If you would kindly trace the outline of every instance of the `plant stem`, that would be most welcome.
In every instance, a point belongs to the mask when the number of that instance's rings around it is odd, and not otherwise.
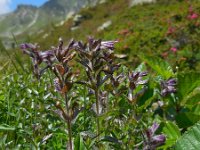
[[[96,106],[97,114],[96,122],[97,124],[97,142],[99,142],[100,126],[99,119],[99,113],[100,115],[99,110],[99,93],[98,86],[95,90]]]
[[[71,121],[70,112],[68,104],[68,98],[66,93],[65,96],[65,102],[67,111],[67,115],[68,117],[66,121],[67,121],[67,128],[68,132],[69,142],[68,142],[67,143],[67,147],[66,148],[67,150],[73,150],[72,139],[72,134]],[[68,148],[68,143],[69,143],[69,149]]]
[[[69,147],[70,149],[69,150],[73,150],[72,141],[72,133],[71,124],[71,120],[68,119],[67,122],[68,129],[69,143]],[[67,145],[67,150],[68,150],[68,144]]]
[[[86,108],[87,103],[86,102],[86,87],[84,85],[84,108]],[[84,111],[84,124],[86,122],[86,118],[87,118],[85,109]],[[87,130],[85,128],[85,124],[84,126],[84,130]]]

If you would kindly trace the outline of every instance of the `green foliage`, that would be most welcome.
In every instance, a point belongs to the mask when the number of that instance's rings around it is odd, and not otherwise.
[[[200,119],[200,115],[195,114],[192,112],[183,112],[179,113],[176,117],[176,121],[180,128],[185,128],[189,127],[193,125],[200,120],[199,117]]]
[[[179,100],[181,104],[181,105],[185,105],[185,103],[190,103],[191,100],[195,98],[195,99],[199,97],[196,97],[199,95],[198,90],[200,87],[200,83],[199,72],[188,72],[186,73],[179,73],[177,77],[178,77],[178,83],[179,81],[178,88],[179,89],[178,92]]]
[[[194,149],[199,149],[200,145],[200,140],[199,142],[200,136],[200,124],[199,122],[197,123],[193,126],[185,133],[183,135],[180,139],[178,139],[177,143],[175,145],[175,150],[179,150]]]
[[[0,112],[1,117],[0,118],[0,132],[1,130],[0,136],[5,139],[3,145],[7,145],[6,148],[15,148],[19,146],[22,148],[34,147],[37,148],[38,146],[43,147],[44,143],[42,142],[44,137],[53,132],[53,138],[49,139],[52,140],[62,136],[59,135],[60,131],[59,127],[60,122],[58,122],[58,118],[53,113],[53,109],[51,109],[52,105],[48,104],[47,102],[53,100],[49,98],[50,94],[42,84],[50,79],[47,76],[45,80],[41,81],[41,85],[35,84],[35,82],[32,75],[26,74],[18,74],[13,72],[12,74],[5,74],[1,77],[0,100],[1,111]],[[51,145],[63,142],[57,139]],[[32,80],[32,82],[29,81]]]
[[[143,55],[144,56],[139,57],[145,62],[160,75],[164,77],[164,79],[169,79],[169,78],[174,76],[173,70],[172,69],[170,65],[165,61],[160,58],[156,57],[147,56]]]
[[[164,125],[163,129],[162,129],[164,134],[168,137],[167,138],[166,142],[164,146],[161,147],[164,149],[166,149],[174,145],[178,139],[179,138],[181,137],[181,133],[180,130],[176,124],[170,121],[167,121]]]
[[[75,145],[74,143],[75,148],[73,149],[78,150],[86,150],[86,147],[84,145],[83,139],[81,135],[80,136],[79,134],[75,140]]]
[[[0,127],[0,131],[14,131],[16,129],[13,127],[5,126],[1,125]]]

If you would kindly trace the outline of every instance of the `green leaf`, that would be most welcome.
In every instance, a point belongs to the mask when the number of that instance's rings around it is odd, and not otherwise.
[[[194,105],[191,110],[191,112],[197,115],[200,115],[200,104],[196,104],[198,105]]]
[[[180,128],[185,128],[189,127],[193,125],[200,120],[200,115],[195,114],[190,112],[182,112],[184,113],[179,113],[175,118],[177,123]]]
[[[179,129],[175,123],[168,121],[164,124],[166,125],[163,127],[163,131],[167,138],[166,142],[164,146],[166,147],[170,147],[175,144],[177,140],[181,135],[180,131],[179,130]]]
[[[138,101],[139,110],[141,111],[145,109],[152,103],[156,96],[155,96],[153,92],[155,92],[151,89],[148,89],[145,93]]]
[[[165,61],[158,57],[146,56],[143,55],[139,57],[144,61],[154,70],[160,75],[161,75],[166,79],[170,78],[170,77],[174,76],[173,70],[172,69],[170,65]]]
[[[182,105],[188,104],[193,105],[195,105],[199,103],[200,97],[200,86],[196,88],[186,96],[185,96],[181,102]]]
[[[184,134],[177,142],[175,145],[175,150],[198,150],[200,146],[200,122],[199,122],[192,127],[185,133]]]
[[[144,62],[140,64],[140,65],[134,70],[138,72],[147,71],[147,69],[145,63]]]
[[[106,136],[102,138],[101,141],[111,142],[117,144],[119,144],[119,142],[117,138],[110,136]]]
[[[85,150],[86,148],[84,144],[84,143],[83,139],[81,135],[80,135],[76,137],[75,142],[75,150]]]
[[[4,125],[0,125],[0,131],[14,131],[15,129],[15,127],[6,126]]]
[[[196,93],[196,94],[186,99],[187,100],[186,103],[188,105],[199,105],[200,103],[199,104],[200,100],[200,93]],[[193,92],[192,91],[192,93],[193,93]],[[185,100],[185,99],[184,98],[184,100]]]
[[[199,77],[200,73],[194,72],[190,72],[186,73],[178,74],[178,84],[177,89],[178,89],[177,93],[178,91],[178,96],[181,103],[181,105],[183,105],[192,99],[192,97],[196,97],[194,96],[199,95],[200,87],[200,79]]]

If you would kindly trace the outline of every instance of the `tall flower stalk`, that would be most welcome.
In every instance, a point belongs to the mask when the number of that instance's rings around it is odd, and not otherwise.
[[[72,123],[73,111],[70,106],[70,101],[68,97],[68,94],[73,85],[73,82],[74,74],[73,74],[69,65],[69,61],[71,61],[75,56],[75,52],[72,51],[73,49],[74,40],[73,42],[72,40],[66,48],[63,48],[63,43],[62,39],[60,39],[60,43],[58,47],[53,49],[57,60],[59,62],[53,67],[53,71],[56,77],[57,84],[55,84],[56,90],[62,94],[64,98],[65,104],[65,111],[63,111],[63,115],[66,116],[65,121],[67,122],[67,126],[69,139],[69,143],[66,148],[71,150],[73,149],[72,134],[72,127],[71,129]],[[58,107],[61,111],[64,110],[60,105],[57,105],[57,109]],[[56,83],[55,81],[54,83]]]
[[[59,41],[59,46],[55,47],[51,50],[47,51],[38,51],[38,47],[36,45],[30,44],[23,44],[22,43],[21,48],[24,53],[29,55],[32,59],[33,64],[34,68],[34,73],[38,79],[39,79],[46,69],[47,71],[48,67],[51,70],[55,77],[54,82],[55,91],[59,93],[60,93],[64,100],[64,104],[62,100],[57,100],[55,105],[58,110],[56,111],[62,119],[66,122],[67,126],[68,136],[67,148],[68,150],[72,150],[73,148],[72,126],[72,121],[77,115],[77,110],[74,109],[73,104],[70,100],[69,97],[70,90],[72,89],[75,75],[72,71],[72,69],[69,64],[70,61],[75,57],[75,53],[73,50],[74,41],[72,40],[67,47],[63,48],[63,42],[61,38]],[[45,63],[47,64],[45,68],[40,69],[39,67],[41,63]]]
[[[85,44],[81,42],[77,42],[75,45],[75,48],[78,54],[78,58],[77,60],[85,69],[86,75],[87,77],[86,82],[81,82],[83,83],[94,93],[95,97],[96,113],[97,135],[97,141],[99,141],[99,137],[101,133],[101,128],[100,124],[99,117],[102,112],[102,100],[101,95],[102,91],[101,88],[102,86],[112,75],[114,71],[118,66],[119,65],[114,65],[112,60],[114,45],[117,41],[106,41],[96,40],[92,38],[89,38],[87,43]]]

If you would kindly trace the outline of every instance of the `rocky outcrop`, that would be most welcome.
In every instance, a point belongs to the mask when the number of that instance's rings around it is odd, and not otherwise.
[[[62,21],[64,21],[72,16],[72,14],[76,13],[77,12],[82,8],[88,6],[93,6],[97,4],[100,0],[49,0],[40,7],[38,7],[30,5],[19,5],[15,11],[8,14],[7,14],[0,16],[0,37],[12,37],[11,32],[15,35],[25,32],[32,33],[45,26],[53,23],[57,25]],[[84,19],[84,15],[83,18],[77,20],[79,21],[75,21],[77,25],[78,23],[81,19]]]
[[[132,6],[145,3],[149,3],[156,2],[156,0],[130,0],[130,6]]]
[[[112,21],[110,20],[107,21],[102,24],[102,25],[97,28],[97,31],[101,31],[106,29],[107,28],[111,25],[112,25]]]

